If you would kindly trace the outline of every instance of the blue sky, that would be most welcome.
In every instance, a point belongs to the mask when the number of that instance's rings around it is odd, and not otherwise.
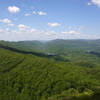
[[[0,40],[20,41],[21,40],[43,40],[62,39],[96,39],[100,38],[100,0],[0,0]]]

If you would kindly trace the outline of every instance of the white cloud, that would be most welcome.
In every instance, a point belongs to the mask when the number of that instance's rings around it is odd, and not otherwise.
[[[92,0],[92,3],[100,7],[100,0]]]
[[[83,26],[79,26],[79,27],[74,28],[76,29],[71,29],[68,31],[62,32],[62,34],[71,35],[75,35],[79,36],[82,35],[82,30],[85,28]]]
[[[33,11],[34,16],[36,13],[36,11]]]
[[[9,6],[8,9],[9,12],[12,13],[18,13],[20,10],[20,8],[15,6]]]
[[[42,15],[47,15],[47,13],[42,11],[36,12],[39,14],[37,15],[44,16]]]
[[[26,13],[25,16],[31,16],[31,14],[30,13]]]
[[[96,6],[100,7],[100,0],[90,0],[92,1],[88,3],[89,7],[91,5],[98,5]]]
[[[0,21],[0,22],[10,24],[11,22],[12,21],[6,18],[1,20]]]
[[[88,3],[88,6],[92,5],[89,1]]]
[[[3,32],[2,28],[1,30],[0,28],[0,33]]]
[[[8,32],[11,30],[8,28],[6,28],[5,31]]]
[[[11,23],[7,25],[13,27],[15,25]]]
[[[4,30],[0,29],[0,32],[2,32],[0,35],[0,40],[6,40],[15,41],[30,40],[45,40],[60,39],[95,39],[100,38],[100,35],[98,34],[92,35],[94,34],[83,34],[79,31],[83,29],[79,27],[76,28],[78,29],[75,29],[63,32],[57,33],[56,31],[50,30],[45,31],[47,30],[41,30],[33,28],[31,28],[28,26],[21,24],[19,25],[18,26],[19,30],[10,30],[10,28],[2,29]],[[24,30],[26,31],[23,31]]]
[[[12,21],[6,18],[1,20],[0,21],[2,23],[4,23],[11,27],[15,25],[11,23],[13,22]]]
[[[31,16],[33,14],[34,15],[38,15],[43,16],[47,15],[47,13],[42,11],[37,11],[39,12],[33,11],[32,14],[28,13],[25,14],[25,16]]]
[[[57,23],[48,23],[48,25],[52,27],[57,27],[62,25],[60,24],[56,22]]]
[[[17,26],[19,27],[17,28],[20,28],[19,30],[9,30],[11,29],[7,28],[3,31],[3,34],[0,34],[0,40],[3,40],[1,39],[6,40],[15,41],[30,40],[48,40],[57,39],[57,35],[59,35],[54,31],[49,31],[41,30],[33,28],[29,28],[28,26],[28,30],[26,26],[27,25],[23,25],[21,24]],[[24,31],[23,31],[24,28],[26,30]],[[21,31],[20,29],[21,29],[22,29]]]
[[[38,31],[35,29],[31,29],[30,31],[31,33],[36,32]]]
[[[74,30],[69,30],[71,31],[61,32],[64,34],[76,35],[79,35],[80,33]]]
[[[23,24],[19,24],[18,27],[19,30],[25,30],[29,28],[30,28],[30,27]]]

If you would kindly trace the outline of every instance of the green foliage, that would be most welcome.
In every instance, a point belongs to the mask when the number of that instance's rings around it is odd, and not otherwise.
[[[63,51],[61,47],[62,47],[66,46],[65,41],[60,42],[60,45],[58,41],[59,40],[57,40],[52,43],[48,42],[49,46],[48,48],[46,45],[46,53],[48,53],[48,51],[53,52],[51,55],[47,56],[42,56],[41,57],[41,53],[36,54],[31,52],[29,53],[24,53],[13,50],[12,50],[5,48],[0,48],[0,100],[99,100],[100,96],[100,58],[97,56],[90,53],[83,51],[88,49],[81,50],[82,47],[78,46],[76,47],[81,47],[77,49],[77,50],[73,48],[68,47],[68,49],[64,48]],[[29,51],[26,50],[26,46],[21,43],[20,41],[17,45],[16,43],[12,43],[13,45],[9,45],[11,44],[3,41],[1,44],[8,47],[13,47],[15,44],[14,48],[18,49],[19,51],[18,45],[19,43],[25,47],[25,50],[21,48],[19,49],[25,52],[30,52],[30,48]],[[37,42],[33,45],[37,46],[39,52],[39,48]],[[70,45],[75,45],[72,41]],[[29,42],[27,43],[31,45],[32,45],[33,41],[31,44]],[[56,43],[56,46],[53,45],[54,42]],[[83,44],[84,49],[86,45]],[[42,55],[46,55],[44,54],[42,54]]]

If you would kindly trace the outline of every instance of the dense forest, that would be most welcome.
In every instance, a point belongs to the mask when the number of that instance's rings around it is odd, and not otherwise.
[[[54,40],[50,41],[24,41],[16,42],[0,41],[0,100],[100,100],[100,47],[100,40]]]

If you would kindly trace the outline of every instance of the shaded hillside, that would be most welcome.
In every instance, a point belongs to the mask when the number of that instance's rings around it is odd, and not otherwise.
[[[23,54],[29,54],[41,57],[50,58],[55,59],[53,60],[59,61],[68,62],[69,60],[64,58],[64,57],[59,56],[61,55],[50,54],[46,54],[38,52],[31,51],[21,50],[23,49],[14,48],[10,46],[6,46],[2,44],[0,44],[0,48],[6,49],[11,51]]]
[[[4,41],[0,41],[0,45],[1,45],[14,48],[21,50],[28,51],[33,51],[40,52],[40,51],[42,44],[41,42],[37,41],[26,41],[14,42]]]

